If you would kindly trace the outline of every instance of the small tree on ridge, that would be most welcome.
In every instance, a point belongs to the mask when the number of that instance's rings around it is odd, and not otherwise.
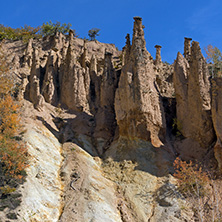
[[[89,36],[91,41],[95,41],[96,40],[96,36],[97,36],[101,35],[99,33],[100,29],[96,28],[94,28],[90,30],[89,29],[88,34]]]

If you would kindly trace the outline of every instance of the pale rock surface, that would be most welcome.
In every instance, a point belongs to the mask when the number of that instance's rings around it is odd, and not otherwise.
[[[118,199],[116,196],[116,185],[112,182],[104,177],[103,173],[100,167],[100,162],[99,158],[94,158],[78,146],[72,143],[65,143],[63,147],[65,159],[64,164],[62,170],[63,179],[65,184],[65,191],[66,195],[64,198],[64,208],[59,221],[64,222],[68,221],[85,222],[100,222],[104,221],[109,222],[122,222],[120,213],[118,210]]]
[[[153,62],[150,53],[146,49],[143,29],[142,24],[142,19],[139,17],[135,17],[133,37],[129,60],[127,61],[122,69],[118,87],[115,98],[115,108],[117,123],[119,127],[120,136],[126,136],[130,138],[139,138],[151,141],[153,145],[158,147],[162,145],[161,139],[163,139],[165,134],[165,118],[163,112],[162,104],[154,83],[155,79],[155,74]]]
[[[26,116],[25,125],[26,132],[24,136],[24,139],[27,145],[30,158],[29,166],[26,171],[27,173],[26,181],[20,189],[22,193],[22,201],[21,205],[17,210],[19,217],[18,221],[26,221],[30,222],[33,221],[40,222],[44,221],[57,222],[62,210],[62,201],[61,196],[63,193],[63,185],[60,176],[60,169],[63,161],[62,152],[62,147],[55,136],[47,127],[43,125],[41,121],[32,119],[32,115],[39,114],[42,119],[47,117],[48,121],[50,117],[43,113],[39,113],[31,108],[29,102],[24,104],[25,109],[23,115]]]
[[[170,155],[167,150],[154,148],[151,143],[143,140],[130,140],[126,137],[120,137],[118,141],[112,143],[111,147],[109,149],[105,154],[105,160],[102,165],[103,166],[106,177],[115,182],[127,202],[126,207],[126,211],[131,220],[125,220],[128,221],[138,222],[155,221],[168,221],[172,222],[187,221],[185,220],[192,221],[192,211],[189,209],[186,213],[181,210],[182,205],[186,205],[186,203],[177,191],[173,177],[167,174],[171,164]]]

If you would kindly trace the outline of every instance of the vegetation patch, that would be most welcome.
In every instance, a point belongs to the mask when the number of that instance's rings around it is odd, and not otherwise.
[[[205,170],[199,165],[195,164],[191,161],[187,163],[186,161],[182,161],[179,157],[174,162],[174,167],[175,171],[174,175],[177,179],[177,187],[179,191],[183,196],[191,205],[193,209],[192,209],[198,221],[206,222],[209,221],[222,221],[222,213],[221,209],[222,204],[221,193],[221,189],[222,181],[218,179],[216,180],[213,173]]]
[[[20,107],[13,97],[14,93],[14,85],[12,80],[8,74],[7,65],[3,54],[0,50],[0,210],[4,210],[6,208],[15,209],[20,203],[20,195],[15,193],[20,183],[24,182],[25,176],[25,169],[28,165],[28,156],[26,144],[22,141],[20,133],[22,129],[20,122],[20,112],[19,114]],[[15,215],[11,213],[8,218],[12,216],[14,219]]]
[[[12,28],[1,24],[0,27],[0,40],[6,39],[11,40],[22,40],[25,42],[32,38],[40,38],[48,36],[51,36],[56,34],[56,32],[59,32],[63,34],[69,34],[67,33],[71,30],[71,26],[72,26],[69,22],[68,24],[64,23],[62,24],[59,22],[54,23],[51,21],[44,23],[40,26],[37,27],[33,27],[26,25],[24,27],[18,28]],[[75,30],[72,29],[73,33],[74,33],[74,37],[76,37],[78,36],[75,31]]]

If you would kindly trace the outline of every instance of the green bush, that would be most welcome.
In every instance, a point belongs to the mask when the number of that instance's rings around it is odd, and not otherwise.
[[[61,24],[60,22],[52,23],[52,21],[48,21],[50,22],[43,23],[43,25],[41,27],[40,32],[41,36],[51,36],[56,34],[56,32],[59,32],[63,34],[68,34],[69,30],[70,30],[72,25],[70,23],[66,24],[67,23]],[[73,30],[75,38],[76,36],[77,38],[77,33],[76,35],[75,30]]]
[[[21,40],[26,41],[30,39],[30,38],[34,38],[41,37],[38,33],[39,33],[40,27],[33,28],[33,27],[25,25],[24,27],[14,29],[14,28],[9,27],[2,25],[0,25],[0,40],[6,39],[13,40]]]
[[[18,28],[13,28],[0,24],[0,40],[6,39],[11,40],[22,40],[26,42],[30,39],[33,38],[39,38],[47,36],[51,36],[56,34],[56,32],[60,32],[63,34],[68,34],[69,30],[70,30],[72,25],[70,23],[66,24],[67,23],[61,24],[60,22],[52,23],[50,20],[49,22],[43,23],[43,25],[39,27],[33,27],[26,25],[24,27]],[[74,34],[74,37],[78,37],[78,36],[75,31],[76,30],[72,30]]]

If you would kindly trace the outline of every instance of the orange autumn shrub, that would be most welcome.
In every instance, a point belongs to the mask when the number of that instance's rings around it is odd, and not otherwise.
[[[180,192],[189,204],[190,209],[192,209],[194,217],[194,221],[200,221],[205,222],[212,221],[216,222],[222,221],[222,212],[221,208],[222,204],[221,186],[222,182],[220,179],[216,179],[213,171],[205,171],[201,166],[197,164],[193,164],[191,160],[190,162],[183,161],[178,157],[174,162],[174,168],[175,172],[174,175],[177,180],[177,187]]]
[[[24,170],[27,166],[27,149],[24,143],[19,136],[19,131],[21,131],[21,128],[19,112],[19,105],[14,101],[13,96],[13,82],[7,72],[7,68],[6,61],[4,58],[4,54],[0,50],[0,177],[1,175],[0,187],[2,186],[4,187],[10,180],[15,179],[22,179]]]
[[[209,183],[209,177],[206,172],[203,171],[202,167],[198,166],[197,164],[193,164],[191,160],[188,164],[186,161],[182,161],[178,156],[173,163],[175,171],[174,176],[177,178],[178,188],[182,194],[183,193],[186,196],[194,195],[197,196],[202,196],[206,192],[207,186]]]
[[[4,165],[4,171],[7,175],[11,175],[12,177],[21,178],[21,175],[18,174],[25,169],[27,160],[27,150],[25,146],[22,142],[17,140],[17,138],[18,130],[21,126],[19,122],[19,116],[17,111],[18,107],[15,103],[10,95],[8,95],[3,98],[0,99],[0,152],[0,156]]]

